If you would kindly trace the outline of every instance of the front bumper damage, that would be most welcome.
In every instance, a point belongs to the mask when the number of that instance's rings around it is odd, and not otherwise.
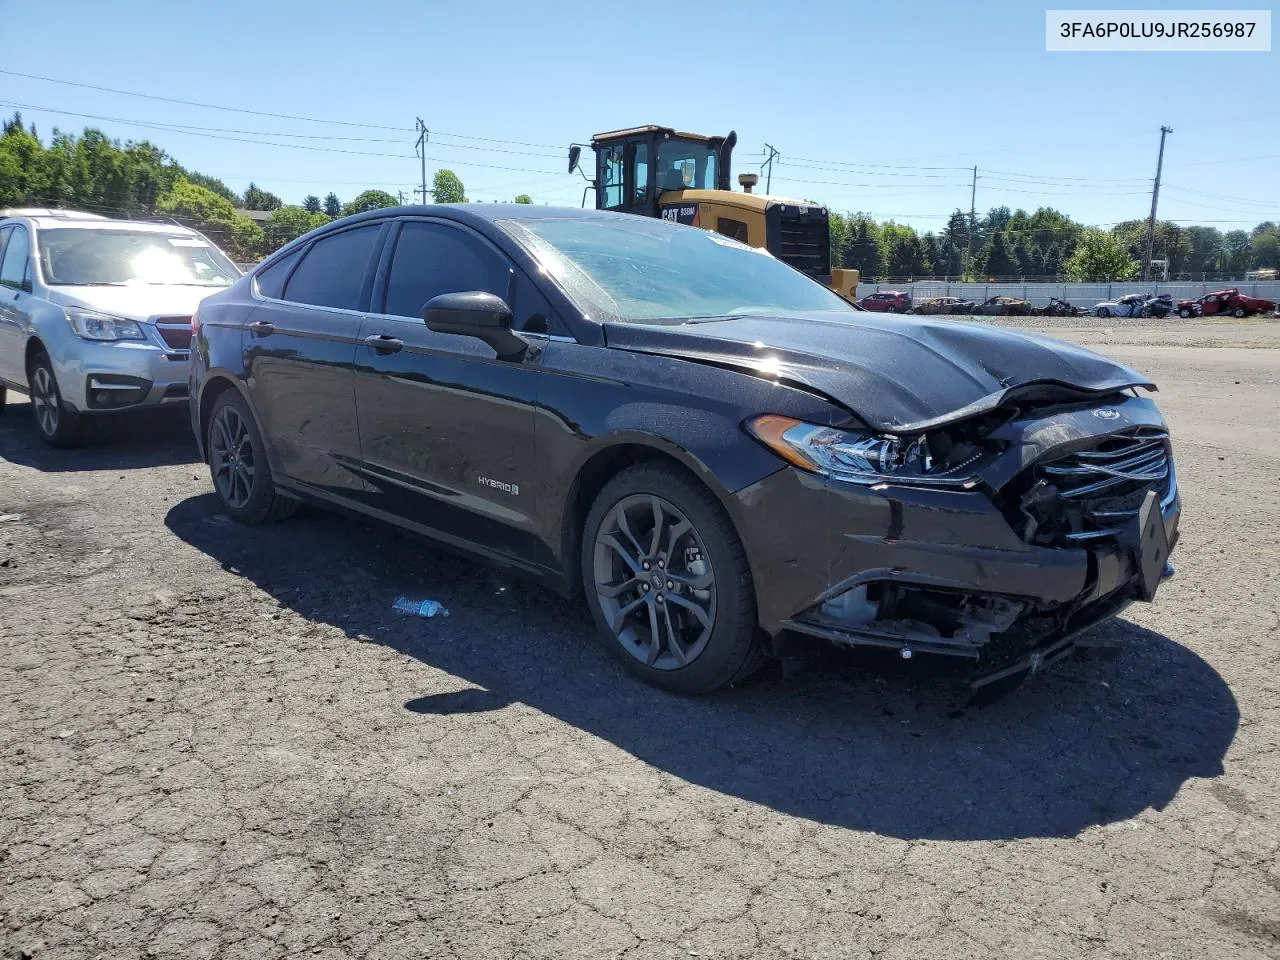
[[[974,688],[1033,673],[1070,653],[1078,636],[1137,600],[1150,599],[1161,579],[1173,574],[1167,555],[1177,541],[1180,502],[1171,458],[1166,480],[1155,484],[1142,516],[1130,509],[1115,529],[1091,537],[1065,533],[1056,543],[1037,542],[1037,525],[1008,502],[1041,465],[1129,432],[1164,428],[1153,402],[1135,397],[1109,406],[1118,416],[1103,420],[1084,407],[1009,422],[991,436],[1004,446],[969,489],[932,489],[884,484],[865,486],[833,481],[789,467],[738,493],[734,507],[752,564],[761,624],[779,652],[798,634],[844,646],[895,648],[906,659],[918,653],[939,654],[971,662]]]

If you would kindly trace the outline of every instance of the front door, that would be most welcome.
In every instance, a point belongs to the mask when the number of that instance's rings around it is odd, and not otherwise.
[[[281,478],[331,496],[345,497],[365,488],[357,469],[360,455],[356,418],[354,368],[359,340],[384,224],[377,221],[325,236],[308,246],[296,263],[282,262],[276,275],[274,266],[263,272],[256,304],[246,317],[244,344],[248,388],[272,454],[272,468]],[[273,285],[283,282],[277,296]]]
[[[30,296],[25,289],[31,276],[29,252],[30,246],[28,232],[22,224],[15,224],[0,230],[0,381],[7,381],[26,390],[25,356],[26,330]]]
[[[374,310],[363,324],[357,365],[356,396],[364,475],[370,488],[363,498],[373,508],[403,519],[447,541],[478,547],[493,555],[526,562],[532,554],[535,488],[533,469],[534,408],[540,365],[536,350],[516,361],[497,359],[492,348],[475,338],[432,332],[423,321],[423,305],[438,294],[480,290],[500,296],[513,308],[516,328],[545,330],[548,309],[534,288],[501,252],[468,228],[445,220],[404,220],[378,274],[385,279],[374,293]]]

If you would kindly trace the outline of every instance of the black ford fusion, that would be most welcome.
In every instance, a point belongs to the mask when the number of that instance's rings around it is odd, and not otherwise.
[[[1180,507],[1168,433],[1144,376],[1079,347],[988,326],[866,314],[771,256],[710,232],[629,215],[518,206],[392,207],[337,221],[295,241],[198,309],[191,385],[193,425],[227,514],[248,524],[286,517],[300,501],[335,505],[383,519],[539,579],[567,595],[582,592],[608,646],[642,679],[681,692],[708,691],[742,677],[801,637],[970,660],[976,684],[1032,671],[1069,650],[1073,636],[1136,600],[1151,600],[1170,567]]]

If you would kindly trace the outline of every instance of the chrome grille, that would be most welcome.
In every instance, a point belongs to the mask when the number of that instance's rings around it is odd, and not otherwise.
[[[1097,446],[1035,466],[1034,477],[1057,492],[1053,521],[1039,525],[1042,537],[1047,534],[1052,541],[1070,543],[1114,539],[1122,533],[1129,520],[1137,515],[1148,491],[1155,490],[1163,509],[1176,497],[1176,482],[1167,431],[1156,428],[1140,428],[1101,439]]]

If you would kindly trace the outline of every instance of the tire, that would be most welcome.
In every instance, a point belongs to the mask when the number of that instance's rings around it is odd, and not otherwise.
[[[3,415],[7,409],[7,388],[0,383],[0,415]]]
[[[82,419],[65,405],[48,354],[41,351],[33,355],[28,365],[28,389],[37,430],[42,440],[52,447],[64,449],[77,447],[85,441]]]
[[[1110,317],[1111,313],[1109,309],[1105,307],[1097,308],[1097,317],[1102,318],[1106,318]]]
[[[1191,316],[1191,311],[1185,308],[1178,310],[1179,317],[1183,319],[1189,319]]]
[[[586,601],[604,643],[629,671],[651,685],[682,694],[702,694],[749,677],[762,663],[754,590],[746,553],[729,517],[713,494],[678,466],[668,463],[643,463],[624,470],[606,484],[596,498],[584,525],[580,561]],[[656,527],[661,530],[655,550],[652,534]],[[682,535],[674,533],[688,523]],[[674,609],[676,620],[666,619]]]
[[[1243,318],[1247,316],[1248,312],[1244,307],[1238,306],[1233,311],[1233,316],[1237,318]]]
[[[893,306],[887,307],[885,312],[892,314],[897,314],[897,309]]]
[[[250,525],[283,520],[297,512],[300,502],[278,493],[272,479],[264,444],[248,405],[238,392],[231,388],[218,396],[211,411],[206,439],[211,478],[215,493],[227,514],[236,521]]]

